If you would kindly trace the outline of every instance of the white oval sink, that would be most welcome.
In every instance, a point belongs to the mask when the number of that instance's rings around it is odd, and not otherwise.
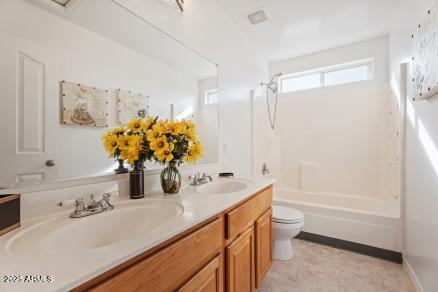
[[[242,180],[232,179],[231,180],[225,179],[219,179],[201,186],[198,186],[196,189],[197,192],[203,194],[222,194],[233,193],[241,191],[249,187],[251,183],[252,182]]]
[[[144,235],[149,232],[157,230],[170,220],[183,214],[183,206],[179,203],[156,200],[152,201],[142,200],[144,201],[130,201],[123,203],[117,204],[113,210],[106,212],[82,218],[72,219],[67,216],[58,216],[45,221],[23,230],[10,239],[7,245],[8,251],[12,253],[31,255],[39,255],[44,254],[53,255],[100,248],[118,243]]]

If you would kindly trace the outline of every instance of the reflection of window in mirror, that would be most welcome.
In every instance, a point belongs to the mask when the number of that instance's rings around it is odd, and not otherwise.
[[[205,97],[205,105],[214,104],[218,103],[218,90],[216,89],[209,89],[211,90],[206,90],[204,95]]]

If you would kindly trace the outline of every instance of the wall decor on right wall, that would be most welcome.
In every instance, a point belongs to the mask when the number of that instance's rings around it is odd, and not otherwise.
[[[140,93],[136,93],[129,91],[119,89],[117,90],[118,110],[118,122],[123,125],[126,125],[132,118],[139,117],[146,118],[149,114],[149,96]]]
[[[414,100],[426,99],[434,95],[438,94],[438,4],[436,4],[432,9],[427,11],[427,15],[417,27],[417,32],[411,35],[413,42],[413,54],[412,58],[413,66],[413,76],[412,80],[414,84],[413,89]]]

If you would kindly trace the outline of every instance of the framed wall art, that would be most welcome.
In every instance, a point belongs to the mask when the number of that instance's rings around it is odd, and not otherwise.
[[[62,124],[81,126],[108,127],[108,112],[107,108],[108,104],[108,90],[71,82],[63,81],[61,83],[62,105]]]
[[[413,90],[414,101],[415,100],[428,98],[438,93],[438,8],[437,3],[431,10],[427,11],[426,15],[422,22],[417,27],[415,32],[411,36],[413,43],[413,54],[412,58],[413,68],[413,73],[412,82],[414,83]]]
[[[135,93],[130,91],[119,89],[116,94],[118,101],[118,122],[123,125],[126,125],[132,118],[136,117],[140,117],[144,118],[149,115],[149,96],[139,93]]]

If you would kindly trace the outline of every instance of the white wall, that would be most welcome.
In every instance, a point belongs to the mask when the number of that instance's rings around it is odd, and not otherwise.
[[[278,72],[291,73],[309,70],[372,57],[375,61],[374,72],[374,80],[280,94],[278,105],[278,115],[275,131],[270,131],[265,97],[254,98],[255,172],[259,174],[261,163],[267,162],[273,176],[280,178],[279,186],[295,190],[326,192],[368,196],[378,198],[388,197],[388,193],[382,188],[381,165],[384,141],[382,129],[386,121],[387,78],[388,66],[388,37],[379,38],[310,55],[274,63],[270,67],[271,74]],[[312,169],[313,164],[316,168],[315,173]]]
[[[434,97],[427,101],[411,102],[412,94],[408,91],[406,132],[405,175],[405,221],[404,256],[411,267],[424,291],[438,291],[438,215],[438,166],[438,99]],[[420,0],[414,1],[404,0],[390,38],[390,76],[396,84],[400,81],[399,63],[410,62],[412,43],[410,35],[416,31],[416,27],[426,16],[428,11],[438,2],[434,0]]]

